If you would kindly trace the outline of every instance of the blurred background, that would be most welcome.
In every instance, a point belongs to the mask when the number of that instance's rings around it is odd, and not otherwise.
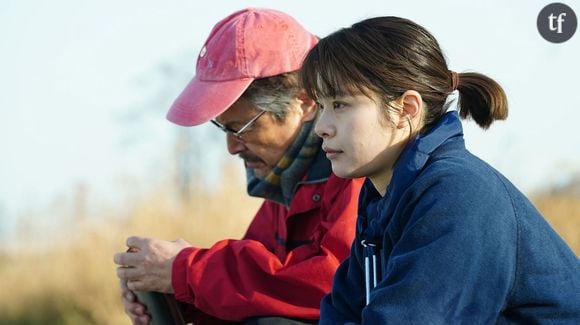
[[[275,1],[97,0],[0,0],[0,280],[0,324],[129,324],[120,306],[113,254],[125,250],[125,237],[135,234],[169,239],[183,238],[195,245],[205,247],[222,238],[240,238],[261,201],[246,196],[242,161],[227,155],[223,134],[207,125],[191,128],[178,127],[164,120],[168,107],[193,75],[197,54],[214,24],[236,10],[249,6],[275,8],[289,13],[319,37],[373,15],[394,15],[411,19],[429,29],[439,41],[453,71],[475,71],[485,73],[497,80],[507,90],[511,116],[485,132],[469,121],[464,124],[468,148],[505,174],[528,196],[571,247],[580,255],[580,150],[577,133],[580,110],[577,75],[580,70],[580,32],[563,44],[552,44],[541,38],[535,25],[539,11],[550,2],[536,0],[471,2],[457,0],[423,1]],[[566,4],[580,14],[577,1]]]

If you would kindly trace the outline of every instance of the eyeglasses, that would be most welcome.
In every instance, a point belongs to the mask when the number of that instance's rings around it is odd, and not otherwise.
[[[262,110],[256,115],[247,123],[243,126],[237,131],[234,130],[229,127],[224,125],[220,123],[217,120],[213,119],[210,121],[221,130],[226,133],[230,133],[235,137],[241,139],[241,137],[244,133],[248,131],[249,129],[259,118],[261,116],[267,112]]]

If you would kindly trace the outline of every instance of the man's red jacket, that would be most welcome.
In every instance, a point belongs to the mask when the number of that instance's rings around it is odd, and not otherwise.
[[[323,296],[330,291],[334,274],[338,266],[349,254],[355,231],[358,197],[363,179],[343,179],[327,172],[313,178],[312,170],[307,180],[299,184],[289,207],[269,200],[264,201],[242,240],[222,240],[209,249],[189,248],[180,251],[173,264],[172,283],[177,300],[194,305],[198,310],[223,320],[238,321],[257,316],[275,316],[308,319],[318,319],[320,302]]]

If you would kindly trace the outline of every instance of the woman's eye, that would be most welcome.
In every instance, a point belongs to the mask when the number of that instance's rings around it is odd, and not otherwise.
[[[324,108],[324,107],[320,102],[316,102],[316,104],[319,110],[323,110]]]

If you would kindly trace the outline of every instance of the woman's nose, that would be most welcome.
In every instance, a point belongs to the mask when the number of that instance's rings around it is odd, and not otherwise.
[[[327,112],[323,110],[319,115],[319,117],[315,125],[315,129],[314,130],[317,135],[322,138],[332,137],[334,134],[334,128],[329,121],[330,120],[326,113]]]

